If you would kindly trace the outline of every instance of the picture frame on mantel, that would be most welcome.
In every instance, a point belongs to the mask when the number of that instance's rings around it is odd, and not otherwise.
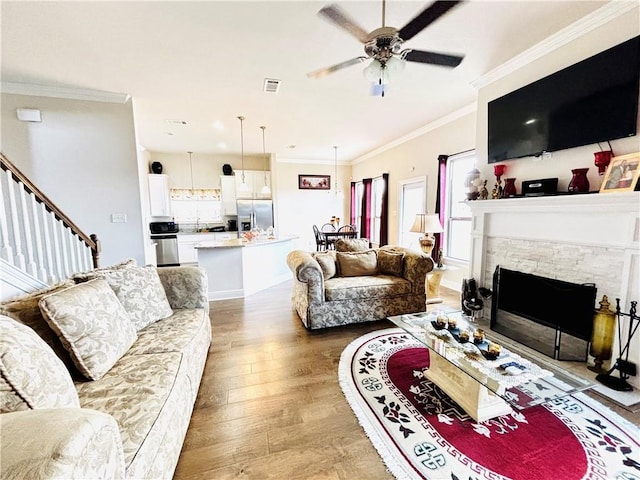
[[[309,175],[299,174],[298,177],[298,188],[302,190],[330,190],[331,186],[330,175]]]
[[[636,188],[640,174],[640,152],[638,152],[612,158],[603,178],[599,193],[607,193],[632,191]]]

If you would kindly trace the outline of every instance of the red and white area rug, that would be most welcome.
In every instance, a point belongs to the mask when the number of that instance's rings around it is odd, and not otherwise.
[[[481,479],[572,480],[577,479],[610,480],[640,480],[640,429],[584,394],[577,394],[549,403],[477,423],[432,383],[422,376],[422,371],[429,363],[427,350],[401,329],[393,328],[370,333],[352,342],[342,353],[339,368],[339,379],[343,391],[361,424],[391,473],[398,479]]]

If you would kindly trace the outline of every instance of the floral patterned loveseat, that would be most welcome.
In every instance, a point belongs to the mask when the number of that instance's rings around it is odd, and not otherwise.
[[[1,448],[0,479],[116,479],[172,479],[188,427],[211,341],[206,272],[198,267],[139,267],[131,260],[115,266],[76,275],[54,287],[2,302],[0,308],[0,406]]]
[[[434,266],[432,259],[423,253],[398,246],[384,246],[378,249],[368,249],[368,239],[365,245],[358,246],[356,241],[337,240],[336,251],[314,252],[295,250],[288,254],[287,263],[293,274],[292,305],[305,326],[309,329],[316,329],[354,323],[379,320],[394,315],[424,311],[426,306],[425,279]]]

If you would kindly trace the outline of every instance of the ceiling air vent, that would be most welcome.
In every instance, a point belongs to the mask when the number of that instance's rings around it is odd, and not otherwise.
[[[267,93],[278,93],[281,84],[281,80],[265,78],[264,84],[263,91]]]

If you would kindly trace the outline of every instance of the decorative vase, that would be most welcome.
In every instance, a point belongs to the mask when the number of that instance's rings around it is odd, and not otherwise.
[[[611,160],[613,153],[610,149],[609,151],[602,151],[594,153],[594,165],[598,167],[598,175],[604,175]]]
[[[232,168],[230,164],[225,164],[222,166],[223,174],[226,176],[232,175]]]
[[[616,317],[615,312],[609,309],[610,305],[607,295],[603,295],[600,305],[600,309],[595,311],[590,349],[590,353],[594,358],[594,366],[589,366],[588,369],[595,372],[602,373],[606,371],[603,367],[604,361],[611,359],[615,332]]]
[[[506,172],[506,165],[502,164],[497,164],[499,165],[494,165],[494,174],[496,177],[496,183],[492,192],[492,199],[497,199],[502,198],[503,194],[503,188],[501,183],[501,179],[502,175]]]
[[[155,174],[161,174],[163,170],[163,167],[161,163],[156,161],[154,162],[152,162],[151,167],[152,172]]]
[[[577,169],[572,169],[572,177],[567,190],[571,193],[589,193],[589,182],[586,174],[589,168],[579,168]]]
[[[503,191],[503,197],[512,197],[516,196],[516,191],[515,178],[508,178],[506,179],[505,180],[505,185]]]

